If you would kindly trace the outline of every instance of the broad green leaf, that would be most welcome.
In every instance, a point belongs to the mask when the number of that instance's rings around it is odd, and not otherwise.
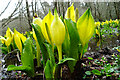
[[[43,59],[43,65],[45,68],[45,64],[47,61],[48,57],[48,53],[47,53],[45,45],[44,46],[44,41],[45,41],[41,31],[40,25],[39,27],[37,24],[32,24],[32,26],[35,32],[37,39],[38,42],[40,47]]]
[[[52,79],[53,77],[53,71],[51,69],[50,60],[48,60],[45,67],[45,75],[46,79]]]
[[[58,62],[59,65],[65,63],[67,61],[75,61],[75,59],[71,58],[65,58]]]
[[[66,56],[70,55],[69,54],[70,46],[70,40],[68,31],[66,29],[65,39],[62,46],[63,48],[62,49]]]
[[[51,67],[53,67],[55,66],[55,60],[54,53],[52,51],[52,46],[48,44],[45,44],[45,45],[47,49],[48,54],[49,52],[50,63],[53,63],[49,65],[51,65]]]
[[[93,58],[92,57],[88,57],[89,60],[93,60]]]
[[[24,47],[23,51],[21,55],[22,66],[32,67],[31,68],[31,70],[26,73],[28,73],[32,76],[33,75],[34,77],[34,68],[33,55],[32,45],[33,47],[32,42],[32,41],[29,37],[24,43]]]
[[[94,32],[95,28],[95,24],[94,20],[90,11],[90,7],[89,9],[87,9],[83,15],[78,19],[77,24],[77,29],[79,34],[80,40],[82,44],[82,46],[86,46],[84,45],[87,44],[92,36]]]
[[[95,69],[91,71],[93,72],[92,73],[97,75],[101,75],[100,71],[96,69]]]
[[[31,70],[31,67],[25,66],[20,66],[10,65],[7,67],[7,71],[17,70],[18,71],[27,71]]]
[[[35,33],[34,29],[32,29],[33,33],[33,38],[35,39],[37,51],[36,57],[37,59],[37,64],[39,68],[40,64],[40,47]]]
[[[30,38],[28,38],[24,43],[24,47],[23,51],[21,55],[23,55],[21,57],[22,65],[25,66],[30,66],[31,65],[32,67],[33,61],[33,53],[32,46],[32,42]]]
[[[8,48],[6,47],[0,47],[0,48],[2,51],[2,53],[7,54],[8,52]]]
[[[85,74],[87,75],[91,75],[91,72],[90,71],[86,71]]]
[[[48,63],[46,63],[46,69],[45,69],[46,71],[48,67],[50,68],[49,72],[50,70],[52,77],[53,78],[54,78],[55,68],[56,65],[55,60],[54,54],[52,50],[52,46],[49,44],[45,44],[45,45],[47,49],[48,54],[49,52],[49,57],[50,59]],[[45,76],[46,76],[47,78],[48,74],[51,74],[47,71],[44,72],[46,72]],[[50,66],[48,66],[48,65],[49,65]],[[48,72],[48,73],[47,74],[47,72]]]
[[[62,49],[66,56],[70,55],[69,54],[70,46],[70,39],[67,26],[66,27],[66,23],[65,20],[62,19],[63,23],[64,22],[66,31],[65,35],[65,39],[62,46],[63,48]]]
[[[25,71],[28,75],[29,76],[34,77],[34,68],[33,55],[32,46],[32,42],[30,38],[28,38],[24,43],[24,47],[23,51],[21,55],[21,58],[22,66],[19,66],[9,65],[7,68],[8,71],[14,70],[18,70]]]
[[[69,19],[65,19],[66,24],[68,31],[70,39],[70,48],[68,57],[73,58],[77,60],[79,59],[78,47],[79,41],[79,35],[77,31],[76,24],[76,23]],[[72,62],[68,62],[68,64],[70,68],[71,72],[73,72],[75,64],[76,64],[76,61],[70,61]]]

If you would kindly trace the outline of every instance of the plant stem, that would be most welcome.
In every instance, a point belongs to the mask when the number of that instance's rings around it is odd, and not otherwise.
[[[57,48],[58,49],[59,61],[62,60],[62,46],[60,45],[58,45]],[[62,78],[62,67],[60,70],[60,75]]]
[[[58,45],[57,48],[58,49],[59,61],[62,60],[62,46],[60,45]]]
[[[15,46],[13,42],[12,43],[13,50],[16,48],[13,46]]]
[[[37,66],[40,67],[40,48],[38,42],[39,41],[36,41],[37,53]]]
[[[84,46],[82,46],[81,54],[80,59],[81,59],[83,54]]]
[[[7,46],[8,52],[9,54],[10,50],[9,52],[9,46]]]
[[[52,42],[52,50],[54,54],[54,44]]]

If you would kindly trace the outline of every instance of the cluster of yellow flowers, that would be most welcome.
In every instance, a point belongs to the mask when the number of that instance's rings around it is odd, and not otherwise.
[[[60,18],[57,12],[57,10],[55,10],[54,12],[54,16],[49,10],[49,12],[43,19],[43,21],[41,18],[37,17],[33,18],[33,24],[36,24],[40,26],[41,30],[42,33],[44,37],[47,41],[49,43],[54,46],[55,44],[57,47],[59,49],[57,50],[61,52],[60,48],[61,49],[62,49],[61,46],[64,41],[66,32],[65,21],[66,20],[62,21]],[[86,43],[88,43],[94,32],[95,27],[95,23],[91,13],[90,10],[91,9],[86,10],[84,14],[79,18],[78,11],[78,9],[74,10],[74,8],[73,3],[67,10],[65,14],[65,18],[67,19],[71,19],[72,21],[76,23],[76,27],[80,38],[80,40],[83,46],[85,46]],[[14,29],[14,34],[10,29],[9,27],[8,30],[6,32],[6,38],[7,36],[6,40],[5,38],[1,36],[1,39],[3,43],[4,41],[7,46],[9,46],[14,37],[15,42],[17,46],[21,53],[22,51],[22,45],[21,41],[25,42],[26,38],[25,36]],[[36,35],[34,29],[32,30],[33,36],[34,38],[37,43],[38,43]]]
[[[66,31],[65,26],[65,25],[66,24],[65,19],[63,23],[62,21],[58,15],[56,9],[54,12],[54,17],[50,11],[49,12],[43,19],[43,21],[41,18],[37,17],[38,18],[33,18],[33,23],[39,25],[41,28],[42,33],[44,37],[47,41],[49,43],[52,45],[56,44],[55,45],[57,46],[58,50],[58,55],[60,50],[61,53],[61,46],[65,38]],[[67,10],[65,16],[66,19],[70,19],[74,22],[76,23],[76,27],[80,38],[80,40],[83,46],[85,46],[86,43],[88,43],[94,32],[95,26],[94,20],[91,14],[90,9],[86,10],[86,12],[79,18],[78,14],[78,10],[77,8],[75,12],[74,8],[73,3]],[[48,29],[46,27],[47,25]],[[48,34],[49,32],[49,36]]]
[[[107,20],[104,22],[98,22],[100,21],[96,22],[95,23],[96,26],[100,26],[100,23],[102,25],[106,24],[110,24],[115,23],[118,25],[119,24],[119,20],[118,19],[114,20],[110,19],[109,21]]]
[[[27,39],[26,38],[23,34],[19,33],[15,28],[14,30],[14,34],[8,26],[6,33],[7,34],[3,37],[4,36],[0,36],[0,41],[1,39],[3,45],[4,43],[8,48],[10,44],[13,43],[13,39],[15,41],[16,45],[20,51],[21,53],[22,51],[22,46],[21,39],[23,43],[25,43],[23,42]]]

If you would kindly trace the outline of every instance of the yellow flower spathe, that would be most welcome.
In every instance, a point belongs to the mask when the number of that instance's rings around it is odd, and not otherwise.
[[[14,34],[8,26],[6,33],[6,36],[5,45],[8,47],[11,43],[13,40],[13,36]]]
[[[14,40],[16,45],[20,51],[21,53],[22,51],[22,45],[21,40],[19,36],[17,31],[16,30],[15,28],[14,30]]]
[[[57,45],[61,45],[63,43],[65,36],[65,26],[61,19],[59,17],[56,10],[55,9],[54,15],[54,19],[51,25],[51,35],[52,39],[56,46]]]
[[[4,37],[0,36],[0,41],[1,39],[2,44],[4,44],[6,39]]]
[[[33,16],[33,23],[39,25],[37,26],[41,27],[42,30],[41,23],[42,25],[42,22],[41,18],[38,18],[40,17],[35,18]],[[32,29],[33,33],[33,37],[37,42],[37,38],[35,34],[34,29]],[[36,16],[38,15],[36,14],[35,14]]]
[[[109,23],[110,23],[114,22],[110,19]]]
[[[104,22],[107,24],[109,24],[109,21],[107,20]]]
[[[75,14],[74,5],[73,7],[74,3],[72,3],[72,4],[67,10],[65,14],[65,18],[68,19],[70,19],[75,22]]]
[[[95,24],[94,20],[90,11],[90,9],[87,9],[85,13],[78,19],[77,24],[77,28],[80,38],[80,40],[83,46],[85,46],[86,43],[88,43],[94,32],[95,28]]]
[[[49,38],[50,36],[48,36],[46,28],[46,25],[44,24],[47,24],[49,32],[50,32],[50,34],[51,36],[51,32],[50,27],[52,22],[54,18],[54,17],[50,11],[49,12],[44,18],[42,21],[42,31],[43,35],[47,41],[51,44],[51,42]]]
[[[24,43],[27,38],[24,35],[18,32],[16,29],[14,29],[14,40],[15,40],[15,43],[20,51],[20,52],[22,52],[22,42]],[[21,41],[23,41],[21,42]]]
[[[100,22],[95,22],[95,26],[98,27],[96,26],[100,26]]]
[[[41,27],[42,19],[38,17],[39,18],[33,18],[33,23],[36,24]]]
[[[117,19],[113,21],[117,24],[119,24],[119,20]]]

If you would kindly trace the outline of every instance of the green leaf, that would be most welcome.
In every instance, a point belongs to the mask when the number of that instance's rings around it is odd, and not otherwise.
[[[32,26],[34,29],[37,39],[38,43],[39,43],[42,55],[43,59],[43,65],[45,68],[45,63],[46,63],[48,58],[48,54],[46,50],[46,48],[44,44],[44,40],[45,41],[42,33],[41,30],[40,26],[39,26],[36,24],[32,24]]]
[[[88,57],[89,60],[93,60],[93,58],[92,57]]]
[[[15,70],[20,71],[30,71],[31,69],[31,67],[25,66],[20,66],[10,65],[7,67],[7,71]]]
[[[75,59],[73,58],[65,58],[61,60],[58,62],[59,65],[65,63],[67,61],[75,61]]]
[[[50,61],[51,60],[48,60],[45,67],[45,75],[46,79],[50,79],[51,78],[52,80],[53,76],[53,71],[51,70]]]
[[[86,71],[85,74],[87,75],[91,75],[91,71]]]
[[[97,75],[101,75],[100,71],[96,69],[95,69],[91,71],[93,72],[92,73]]]
[[[50,70],[48,71],[46,71],[45,75],[47,79],[47,75],[49,78],[48,74],[51,74],[51,77],[54,78],[54,75],[53,77],[55,70],[55,66],[56,66],[54,54],[52,50],[52,46],[49,44],[45,43],[46,49],[47,47],[47,53],[48,51],[50,60],[48,61],[47,61],[46,65],[46,69],[45,70],[50,68]],[[48,72],[48,73],[47,74],[47,72]]]
[[[33,56],[33,52],[32,45],[33,47],[32,42],[32,40],[30,38],[26,38],[28,39],[24,42],[24,48],[22,54],[21,53],[21,58],[22,66],[31,67],[31,70],[26,72],[28,73],[27,74],[31,76],[34,76],[34,67]]]
[[[32,43],[31,39],[30,38],[26,38],[28,39],[24,42],[24,48],[22,52],[21,57],[22,66],[19,66],[9,65],[7,68],[8,71],[14,70],[18,70],[25,71],[28,75],[29,76],[34,77],[34,67],[33,56]]]
[[[62,50],[65,54],[67,57],[69,55],[70,45],[70,40],[68,31],[66,26],[65,25],[66,29],[65,39],[62,46]]]
[[[80,43],[79,46],[79,53],[82,53],[82,49],[83,48],[83,53],[84,54],[82,54],[83,56],[86,51],[87,53],[88,45],[87,43],[84,47],[84,49],[82,45]]]
[[[2,53],[7,54],[8,52],[8,48],[6,47],[0,47],[0,48],[2,51]]]
[[[47,47],[47,51],[49,54],[50,61],[52,64],[52,66],[55,66],[55,60],[54,53],[52,51],[52,46],[48,44],[45,43],[46,49]]]
[[[108,77],[113,76],[111,75],[105,75]]]
[[[70,41],[70,48],[69,52],[68,57],[73,58],[77,60],[79,59],[78,47],[79,41],[79,35],[77,31],[76,25],[75,21],[74,23],[71,19],[65,19],[66,25],[68,30]],[[72,62],[68,62],[68,65],[71,71],[72,72],[73,72],[75,64],[76,64],[76,61],[70,61]]]

